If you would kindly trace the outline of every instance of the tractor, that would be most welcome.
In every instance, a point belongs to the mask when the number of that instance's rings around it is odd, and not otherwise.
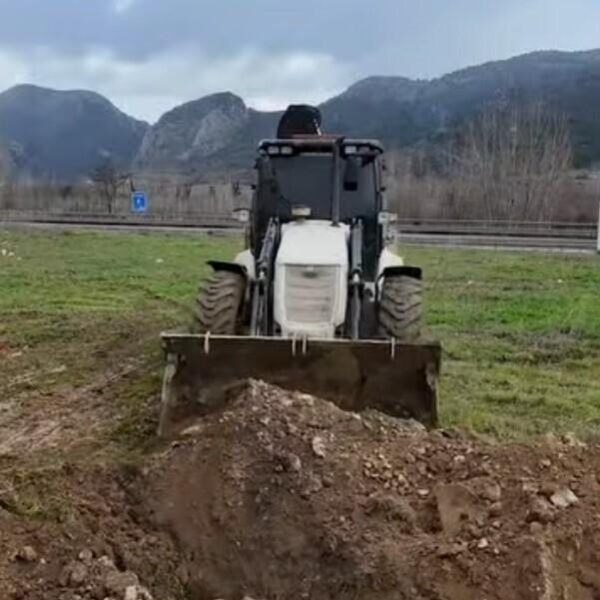
[[[383,148],[378,141],[323,134],[318,108],[291,105],[280,121],[277,137],[259,142],[255,168],[256,180],[251,207],[236,211],[236,217],[246,226],[246,248],[230,262],[209,261],[213,274],[200,284],[191,332],[162,334],[167,365],[164,379],[160,431],[165,432],[173,409],[183,404],[211,408],[237,383],[253,378],[325,398],[350,411],[377,409],[397,417],[413,418],[430,427],[437,424],[437,384],[441,360],[441,344],[422,339],[422,269],[405,263],[396,251],[393,213],[388,212],[385,199]]]

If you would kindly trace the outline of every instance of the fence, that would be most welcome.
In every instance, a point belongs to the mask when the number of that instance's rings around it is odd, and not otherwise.
[[[397,223],[398,231],[402,233],[420,233],[481,236],[492,236],[496,235],[520,237],[544,237],[582,239],[597,239],[598,225],[594,222],[579,223],[565,222],[545,222],[509,221],[461,220],[439,219],[422,220],[418,219],[400,219]]]
[[[234,183],[188,184],[156,178],[139,182],[137,187],[145,190],[149,198],[148,211],[143,214],[131,214],[130,193],[122,190],[109,205],[93,185],[64,186],[42,185],[0,188],[0,222],[70,223],[108,225],[190,227],[239,227],[232,215],[234,208],[250,207],[251,187]],[[400,233],[420,233],[462,235],[493,235],[582,239],[598,239],[599,249],[598,223],[589,219],[580,222],[575,220],[530,222],[526,221],[493,221],[477,219],[442,219],[425,214],[409,217],[402,211],[403,218],[398,221],[397,228]],[[594,199],[594,214],[598,214],[597,199]]]
[[[0,189],[0,220],[20,220],[81,222],[130,222],[134,221],[183,224],[189,220],[196,224],[230,221],[234,209],[249,206],[251,193],[249,186],[222,183],[210,184],[172,184],[150,180],[138,185],[138,189],[143,190],[149,199],[147,212],[143,215],[132,215],[130,190],[122,190],[113,197],[104,197],[95,186],[82,184],[75,186],[42,185],[11,187]]]

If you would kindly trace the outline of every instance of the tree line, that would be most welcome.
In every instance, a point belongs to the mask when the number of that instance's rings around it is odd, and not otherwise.
[[[406,150],[397,150],[388,154],[387,187],[391,208],[403,217],[470,219],[497,221],[537,221],[594,219],[597,212],[595,181],[583,181],[573,175],[573,150],[567,119],[539,102],[514,102],[487,106],[471,120],[451,129],[443,138]],[[51,197],[54,207],[73,206],[75,194],[88,199],[75,202],[76,207],[93,203],[93,210],[112,214],[127,207],[126,198],[140,187],[138,177],[114,164],[110,157],[103,157],[89,175],[87,182],[72,186],[45,185],[45,193],[30,187],[27,193],[11,182],[7,156],[0,154],[0,208],[19,208],[27,197],[37,194],[36,207],[40,205],[39,196],[44,193]],[[248,197],[248,190],[242,191],[238,181],[234,181],[225,193],[210,185],[204,186],[202,193],[191,193],[198,186],[193,180],[181,178],[154,185],[154,199],[164,212],[202,210],[198,203],[209,205],[211,210],[229,211],[239,197]]]
[[[451,131],[443,141],[409,150],[392,153],[389,159],[389,185],[392,204],[401,215],[407,217],[426,216],[430,218],[473,219],[496,221],[547,221],[576,218],[593,219],[598,201],[593,197],[595,181],[582,185],[582,178],[573,171],[573,149],[567,119],[539,102],[489,105],[472,119]]]

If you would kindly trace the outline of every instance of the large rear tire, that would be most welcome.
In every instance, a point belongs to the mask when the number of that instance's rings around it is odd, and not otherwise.
[[[215,335],[236,335],[239,331],[246,284],[245,278],[241,274],[225,271],[219,271],[212,274],[201,286],[197,295],[192,330],[196,333],[204,333],[209,332]]]
[[[399,275],[384,278],[378,313],[379,331],[380,337],[389,338],[394,338],[398,341],[407,342],[412,342],[418,339],[421,334],[422,308],[422,281],[418,279],[404,275]]]

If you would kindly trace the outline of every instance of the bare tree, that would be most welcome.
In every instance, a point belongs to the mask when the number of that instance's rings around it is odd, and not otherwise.
[[[550,220],[557,206],[557,199],[571,167],[573,154],[568,125],[565,118],[548,110],[540,103],[487,109],[467,125],[454,141],[450,150],[448,164],[457,195],[482,217],[492,220]]]
[[[115,210],[115,202],[120,189],[127,181],[131,181],[131,174],[122,172],[116,168],[112,160],[107,158],[93,170],[90,177],[103,201],[108,214],[113,214]]]
[[[14,199],[13,188],[11,177],[12,167],[9,151],[0,145],[0,208],[9,209],[13,208]]]
[[[457,197],[452,174],[448,166],[439,164],[441,159],[448,160],[447,152],[440,153],[434,148],[412,148],[414,149],[395,150],[388,153],[386,161],[387,168],[385,182],[390,210],[396,212],[400,218],[419,219],[458,219],[467,217]]]

